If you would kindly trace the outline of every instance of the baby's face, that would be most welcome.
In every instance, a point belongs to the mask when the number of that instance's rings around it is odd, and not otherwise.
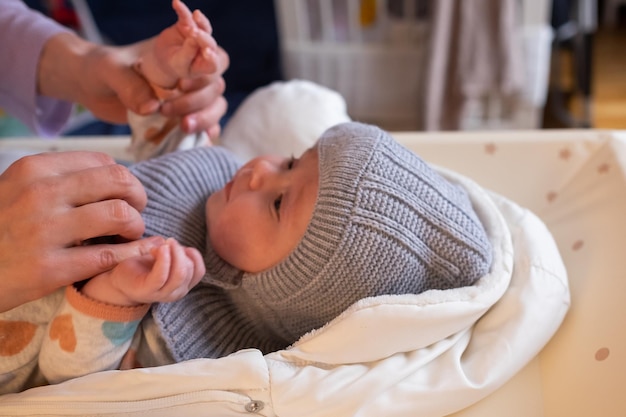
[[[241,270],[248,272],[259,272],[275,265],[285,258],[297,245],[303,236],[313,213],[319,186],[318,148],[314,147],[306,151],[299,159],[266,156],[253,159],[241,168],[224,188],[210,196],[206,205],[206,210],[209,238],[216,253],[229,263]]]

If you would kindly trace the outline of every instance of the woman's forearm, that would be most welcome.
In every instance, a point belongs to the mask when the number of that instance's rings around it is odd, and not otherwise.
[[[42,51],[37,71],[37,92],[41,95],[74,102],[80,102],[80,86],[81,70],[84,64],[84,58],[95,46],[72,33],[60,33],[48,39]]]
[[[41,95],[82,104],[90,110],[98,117],[104,120],[116,123],[125,123],[127,108],[142,114],[151,113],[158,109],[159,104],[145,80],[133,68],[138,58],[151,44],[149,40],[122,47],[100,45],[89,42],[72,33],[61,33],[50,38],[42,50],[37,70],[37,92]]]

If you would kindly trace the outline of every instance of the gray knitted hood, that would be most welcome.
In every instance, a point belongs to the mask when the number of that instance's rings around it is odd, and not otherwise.
[[[205,254],[208,276],[179,302],[154,305],[153,315],[174,358],[179,361],[199,357],[219,357],[244,348],[255,347],[266,353],[287,347],[304,334],[327,323],[356,301],[366,297],[387,294],[419,293],[429,289],[446,289],[469,285],[488,272],[491,264],[491,246],[464,190],[446,181],[417,156],[397,143],[385,132],[373,126],[356,123],[346,123],[331,128],[318,140],[320,187],[312,219],[302,240],[287,258],[274,267],[256,274],[242,273],[221,260],[207,243],[204,205],[210,193],[218,190],[230,179],[239,165],[234,157],[220,148],[200,148],[174,154],[140,164],[134,170],[146,187],[150,201],[144,213],[148,233],[175,237],[184,244],[196,247]]]
[[[344,123],[328,129],[318,142],[320,178],[320,187],[313,217],[301,242],[287,258],[276,266],[257,274],[244,274],[240,286],[232,291],[232,300],[237,309],[264,334],[269,334],[287,346],[309,331],[322,326],[361,298],[387,294],[419,293],[429,289],[447,289],[471,285],[490,270],[492,256],[491,245],[464,189],[447,181],[412,152],[400,145],[387,133],[377,127],[356,123]]]

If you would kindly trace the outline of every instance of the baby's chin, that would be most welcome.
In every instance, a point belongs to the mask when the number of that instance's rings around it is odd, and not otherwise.
[[[273,262],[265,262],[253,259],[247,256],[240,256],[243,254],[247,253],[244,245],[238,249],[233,249],[232,247],[226,248],[222,239],[212,238],[209,228],[207,231],[207,241],[215,254],[223,261],[232,267],[244,273],[253,274],[262,272],[272,268],[277,265],[281,261]],[[230,245],[234,244],[231,240]]]

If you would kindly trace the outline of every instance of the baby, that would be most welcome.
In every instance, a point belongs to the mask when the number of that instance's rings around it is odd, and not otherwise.
[[[324,325],[356,301],[369,296],[412,293],[471,285],[491,269],[491,245],[465,191],[445,180],[417,156],[394,141],[390,135],[376,127],[357,123],[344,123],[331,128],[299,158],[259,157],[241,166],[233,155],[221,147],[202,147],[169,154],[134,165],[130,170],[142,181],[149,198],[143,214],[147,236],[168,236],[161,245],[145,256],[124,260],[116,268],[89,281],[0,315],[0,331],[11,328],[11,342],[0,347],[0,380],[5,381],[0,391],[9,392],[48,382],[52,383],[93,372],[135,366],[155,366],[201,357],[217,358],[245,348],[256,348],[266,353],[286,348],[305,334]]]
[[[180,301],[154,305],[151,319],[168,350],[176,361],[202,357],[219,357],[246,347],[256,347],[266,353],[287,347],[311,330],[321,327],[361,298],[387,294],[419,293],[431,289],[445,289],[471,285],[490,270],[492,252],[490,244],[464,190],[448,182],[412,152],[398,144],[390,135],[376,127],[357,123],[344,123],[331,128],[299,159],[263,157],[252,160],[231,176],[209,187],[210,172],[218,173],[233,157],[218,147],[192,150],[173,154],[137,165],[133,171],[146,186],[150,202],[144,212],[149,234],[162,234],[176,237],[181,243],[198,248],[204,253],[207,276]],[[166,189],[152,180],[165,177]]]

